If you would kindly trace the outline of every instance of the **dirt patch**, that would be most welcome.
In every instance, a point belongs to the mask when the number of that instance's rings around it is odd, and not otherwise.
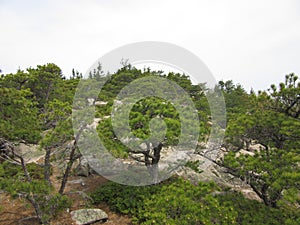
[[[0,223],[1,225],[18,224],[17,222],[25,218],[32,216],[34,216],[34,212],[29,204],[24,201],[25,200],[19,199],[13,199],[9,196],[6,194],[1,193],[0,198],[0,202],[1,207],[0,216]]]
[[[52,225],[75,225],[74,221],[71,219],[70,212],[74,210],[85,208],[99,208],[105,211],[108,215],[109,219],[105,224],[116,225],[126,225],[131,224],[131,220],[128,216],[122,215],[112,212],[106,204],[102,203],[96,206],[90,204],[88,193],[93,191],[100,187],[108,181],[101,176],[97,175],[92,175],[88,177],[71,176],[68,183],[66,187],[65,194],[69,196],[72,199],[73,203],[70,209],[68,209],[61,213],[55,218],[51,222]],[[0,225],[11,225],[15,224],[30,225],[38,225],[37,220],[33,217],[35,216],[34,211],[30,204],[25,201],[21,199],[13,199],[9,196],[3,193],[0,196]],[[60,184],[56,178],[58,174],[55,169],[51,179],[55,188],[58,189]],[[100,223],[94,223],[97,224],[102,224]]]

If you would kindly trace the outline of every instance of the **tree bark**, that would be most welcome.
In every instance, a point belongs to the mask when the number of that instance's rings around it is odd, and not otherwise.
[[[47,225],[50,223],[44,217],[43,219],[43,214],[41,210],[40,211],[40,206],[38,202],[36,200],[33,194],[26,194],[26,198],[31,204],[33,206],[37,216],[40,224],[44,224]],[[28,171],[27,168],[24,158],[20,155],[19,155],[14,152],[13,151],[14,156],[18,158],[20,158],[19,159],[21,163],[22,169],[26,179],[28,182],[32,182],[32,180]]]
[[[77,155],[75,155],[76,147],[77,146],[73,146],[70,154],[70,158],[65,171],[63,177],[59,191],[59,194],[64,194],[64,192],[69,176],[70,173],[73,165],[76,160],[82,156],[80,155],[75,156]]]
[[[50,162],[51,152],[51,148],[48,148],[47,146],[46,151],[44,162],[44,179],[49,183],[47,184],[51,185],[50,174],[51,176],[51,166]]]
[[[83,130],[86,126],[82,126],[78,132],[76,136],[73,144],[71,150],[68,164],[67,165],[66,169],[64,173],[63,177],[59,191],[59,194],[63,195],[68,179],[70,173],[74,162],[79,158],[80,158],[81,154],[77,155],[75,153],[77,148],[77,144],[80,136]]]

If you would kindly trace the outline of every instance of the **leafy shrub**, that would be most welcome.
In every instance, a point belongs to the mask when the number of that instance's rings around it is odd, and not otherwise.
[[[70,208],[72,204],[72,203],[71,199],[64,195],[56,194],[52,195],[43,195],[38,198],[38,202],[40,203],[41,209],[41,210],[43,213],[44,220],[48,220],[54,216],[54,217],[60,212],[67,208]]]
[[[219,187],[212,183],[201,183],[197,186],[192,185],[189,181],[174,177],[160,184],[148,186],[138,187],[126,186],[110,182],[101,187],[91,195],[94,204],[102,202],[108,203],[111,209],[117,212],[129,215],[133,217],[133,223],[140,224],[178,224],[182,225],[199,224],[235,224],[246,225],[251,224],[255,225],[260,224],[272,225],[281,224],[294,225],[299,224],[300,219],[297,213],[269,207],[258,201],[247,199],[240,193],[227,191],[220,194],[215,194]]]
[[[108,203],[112,210],[131,215],[134,223],[141,224],[184,224],[188,225],[193,224],[235,224],[237,215],[232,206],[222,205],[210,194],[218,188],[212,183],[201,183],[197,186],[192,185],[191,183],[180,178],[173,178],[158,185],[154,185],[142,187],[137,187],[125,186],[111,182],[102,187],[92,194],[92,196],[94,203],[98,203],[104,201]]]
[[[199,165],[201,164],[200,160],[195,160],[197,161],[189,161],[184,165],[187,167],[188,167],[197,173],[199,173],[203,172],[203,171],[199,169]]]
[[[0,164],[0,190],[3,190],[11,194],[12,197],[24,197],[25,199],[34,198],[37,205],[39,205],[43,221],[47,221],[54,216],[59,212],[66,208],[71,207],[71,200],[66,196],[58,194],[53,194],[53,187],[51,186],[44,180],[43,169],[42,167],[34,163],[27,164],[27,169],[30,176],[32,180],[30,182],[25,179],[24,171],[23,171],[21,166],[6,161]]]
[[[16,178],[20,178],[24,177],[24,173],[21,166],[16,164],[13,164],[7,161],[6,161],[1,164],[0,165],[0,179],[3,178],[12,178],[12,177]],[[26,165],[27,167],[28,172],[33,179],[42,179],[44,175],[43,174],[43,169],[40,165],[33,163],[29,163]]]
[[[254,200],[246,199],[241,193],[237,192],[229,192],[223,195],[217,195],[216,198],[223,204],[229,204],[234,206],[235,211],[237,211],[238,215],[236,220],[238,224],[244,225],[253,224],[275,225],[284,224],[299,224],[299,216],[293,215],[292,213],[283,211],[284,210],[269,207],[262,203]],[[298,222],[295,221],[298,219]]]
[[[101,202],[106,202],[110,205],[111,209],[117,212],[125,214],[133,215],[137,214],[137,210],[142,207],[143,207],[144,203],[144,199],[148,198],[155,193],[159,192],[161,185],[141,186],[142,187],[131,186],[127,186],[112,182],[108,182],[97,190],[91,195],[94,204],[97,204]]]

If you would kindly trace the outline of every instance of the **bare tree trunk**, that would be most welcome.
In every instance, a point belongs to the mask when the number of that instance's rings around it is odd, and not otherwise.
[[[77,146],[73,146],[72,149],[71,153],[70,154],[70,158],[65,171],[63,177],[59,191],[59,195],[60,194],[62,195],[64,192],[68,179],[70,173],[74,162],[79,158],[80,158],[81,155],[77,155],[77,156],[75,155],[76,147]]]
[[[51,148],[46,148],[46,152],[44,162],[44,179],[49,183],[47,184],[51,185],[50,174],[51,176],[51,166],[50,162],[51,152]]]
[[[160,155],[162,147],[162,143],[160,142],[159,141],[158,145],[153,148],[153,154],[152,165],[153,181],[156,185],[158,182],[158,164],[160,159]]]
[[[67,165],[66,169],[64,173],[63,177],[59,191],[59,194],[63,195],[68,179],[70,173],[74,162],[79,158],[80,158],[81,154],[77,155],[75,153],[77,148],[77,144],[80,136],[83,130],[86,126],[82,126],[76,136],[74,142],[72,146],[70,155],[68,164]]]
[[[157,164],[158,164],[158,163],[160,159],[160,155],[162,148],[162,143],[158,143],[158,144],[157,146],[153,148],[154,152],[153,154],[154,154],[153,160],[152,161],[152,165]]]
[[[36,200],[33,194],[28,194],[27,193],[26,198],[31,204],[33,206],[37,216],[40,224],[43,224],[48,225],[49,223],[44,217],[43,219],[43,214],[41,210],[40,211],[40,206],[38,202]],[[32,180],[28,171],[27,168],[26,164],[23,157],[22,156],[17,154],[13,151],[13,153],[15,157],[19,158],[19,159],[21,163],[22,169],[26,179],[28,182],[32,182]]]
[[[147,168],[147,169],[155,184],[158,183],[158,164],[160,159],[160,155],[162,148],[163,144],[160,142],[156,145],[153,144],[155,143],[151,143],[152,145],[153,151],[153,155],[151,151],[151,146],[149,142],[146,142],[147,149],[146,150],[138,151],[129,151],[132,153],[139,154],[143,154],[144,156],[144,160],[141,160],[137,158],[131,157],[140,162],[143,162]]]
[[[149,171],[150,165],[151,167],[150,156],[150,143],[146,142],[148,143],[146,143],[147,149],[144,154],[145,162],[145,164]]]
[[[26,198],[31,204],[34,208],[36,214],[40,224],[48,225],[51,223],[45,218],[44,218],[43,214],[40,209],[40,205],[38,204],[33,196],[27,196]]]
[[[158,145],[156,146],[152,143],[153,151],[153,156],[150,156],[150,145],[149,143],[145,143],[147,144],[147,151],[144,153],[145,157],[145,164],[155,184],[158,183],[158,163],[160,159],[160,154],[162,147],[162,143],[158,143]],[[150,163],[150,158],[152,158],[152,160]],[[155,147],[153,147],[154,145]]]

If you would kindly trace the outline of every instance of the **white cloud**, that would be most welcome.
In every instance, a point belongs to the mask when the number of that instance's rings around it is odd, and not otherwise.
[[[18,67],[25,68],[49,62],[53,62],[60,66],[67,76],[73,67],[83,72],[99,57],[111,50],[122,45],[138,41],[153,40],[170,42],[186,48],[198,55],[208,66],[218,79],[231,79],[242,84],[248,89],[252,86],[257,89],[265,89],[272,83],[278,83],[286,73],[293,71],[299,74],[300,70],[299,60],[295,51],[299,52],[300,44],[300,29],[299,4],[296,0],[278,1],[264,0],[245,1],[231,0],[227,1],[215,0],[198,1],[194,0],[182,1],[171,0],[161,1],[157,0],[147,1],[114,0],[110,1],[101,0],[33,1],[0,1],[0,25],[1,29],[0,46],[0,68],[5,72],[14,72]]]

